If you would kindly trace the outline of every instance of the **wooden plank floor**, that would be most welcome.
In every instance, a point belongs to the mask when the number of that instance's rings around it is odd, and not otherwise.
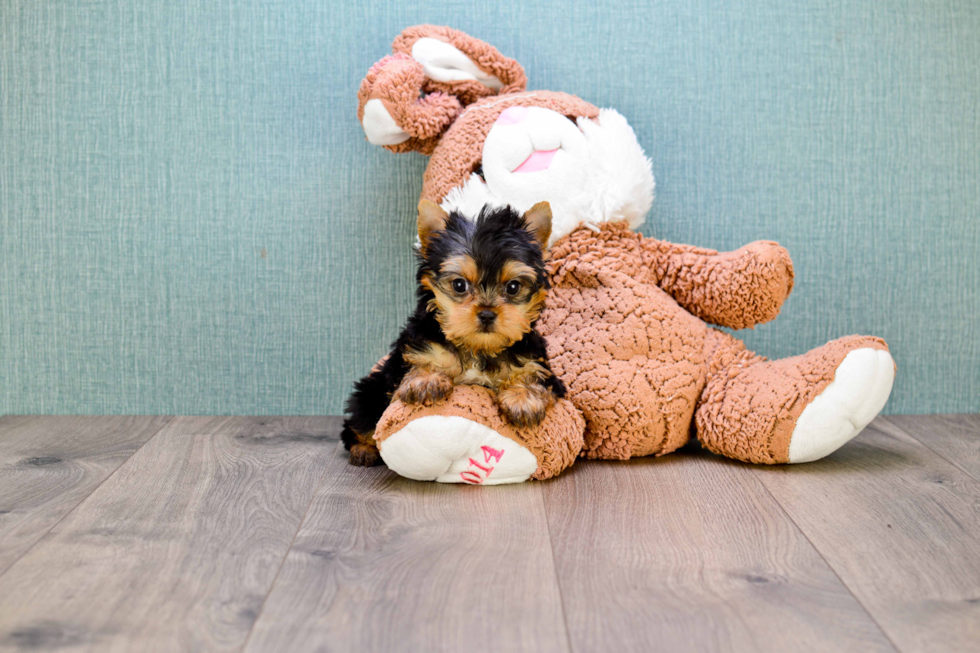
[[[879,417],[860,437],[827,459],[806,466],[764,468],[734,463],[690,447],[668,457],[619,463],[582,461],[554,481],[488,488],[415,483],[382,468],[350,468],[338,441],[338,418],[244,418],[0,417],[0,651],[565,651],[970,651],[980,649],[980,415]]]
[[[41,419],[26,417],[0,417],[0,574],[27,551],[52,527],[84,499],[153,435],[169,421],[169,417],[54,417]]]

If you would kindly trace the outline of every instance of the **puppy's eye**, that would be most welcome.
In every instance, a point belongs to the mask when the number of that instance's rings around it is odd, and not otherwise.
[[[516,280],[512,280],[505,285],[505,291],[508,295],[513,296],[517,295],[520,291],[522,287],[521,282]]]
[[[452,287],[455,292],[461,294],[467,291],[468,285],[466,280],[458,278],[452,281]]]

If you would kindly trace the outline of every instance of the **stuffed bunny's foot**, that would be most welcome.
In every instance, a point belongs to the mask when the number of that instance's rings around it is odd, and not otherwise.
[[[746,349],[741,342],[727,334],[712,330],[709,334],[711,350],[708,381],[696,414],[697,437],[706,448],[721,455],[751,463],[772,464],[811,462],[829,455],[859,433],[883,408],[892,388],[896,368],[885,342],[879,338],[864,336],[849,336],[835,340],[799,356],[769,361]]]
[[[431,415],[414,419],[380,443],[380,453],[387,466],[400,475],[414,480],[491,485],[522,482],[528,480],[538,467],[537,459],[527,448],[484,425],[459,416]]]
[[[519,483],[529,479],[542,480],[554,476],[573,463],[582,449],[585,424],[581,415],[567,399],[558,400],[547,412],[543,421],[535,427],[516,427],[505,419],[492,392],[479,386],[459,385],[445,401],[437,406],[411,405],[395,400],[384,413],[374,434],[381,458],[395,472],[405,477],[417,480],[484,485]]]
[[[834,379],[800,414],[790,440],[789,449],[789,463],[803,463],[818,460],[835,451],[863,430],[883,408],[891,391],[895,374],[895,365],[888,351],[880,349],[863,348],[850,351],[836,369]]]

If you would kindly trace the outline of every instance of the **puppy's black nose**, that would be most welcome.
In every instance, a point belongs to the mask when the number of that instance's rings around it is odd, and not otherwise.
[[[477,315],[478,318],[482,326],[487,327],[491,325],[495,321],[496,315],[494,311],[487,309],[482,309]]]

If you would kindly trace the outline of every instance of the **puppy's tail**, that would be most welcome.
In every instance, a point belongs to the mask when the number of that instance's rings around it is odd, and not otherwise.
[[[346,450],[350,451],[352,446],[359,443],[359,440],[357,435],[350,426],[350,420],[345,420],[343,424],[343,429],[341,433],[341,439]]]
[[[378,422],[391,401],[390,392],[400,379],[400,375],[394,375],[393,366],[386,365],[375,368],[372,372],[355,383],[354,390],[347,401],[345,411],[347,415],[341,436],[343,443],[349,451],[354,444],[366,444],[365,439],[369,441]]]

